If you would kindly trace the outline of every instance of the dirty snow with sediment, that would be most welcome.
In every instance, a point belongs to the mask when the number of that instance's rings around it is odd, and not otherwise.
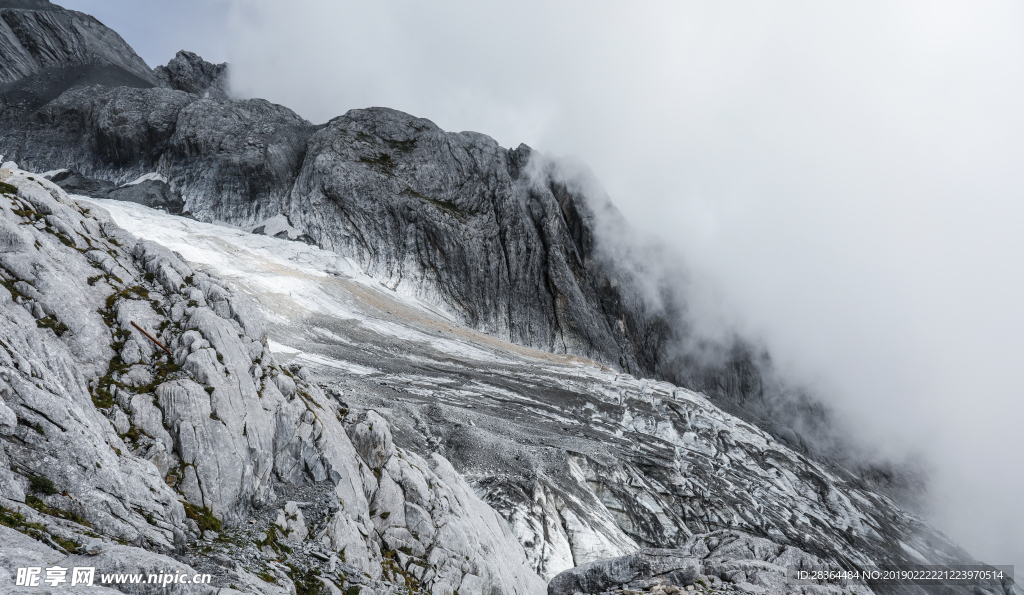
[[[395,340],[422,345],[443,354],[480,361],[509,362],[493,349],[483,347],[474,340],[489,341],[493,339],[462,328],[444,312],[413,297],[388,288],[366,274],[354,260],[305,243],[255,234],[243,229],[223,224],[206,223],[173,215],[130,202],[75,196],[79,200],[92,203],[108,211],[115,223],[140,238],[155,241],[179,253],[187,261],[232,282],[260,303],[271,322],[290,323],[321,315],[337,320],[349,320],[362,330]],[[270,350],[357,373],[368,373],[366,367],[303,352],[280,337],[274,337]],[[319,327],[314,332],[332,334]],[[337,341],[347,340],[335,334]]]

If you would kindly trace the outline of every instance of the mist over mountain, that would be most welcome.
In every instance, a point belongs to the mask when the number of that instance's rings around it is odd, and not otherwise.
[[[319,125],[267,100],[232,98],[229,69],[184,51],[152,72],[120,37],[90,17],[40,2],[0,5],[5,37],[0,146],[19,173],[8,192],[8,257],[3,266],[10,307],[35,317],[37,331],[13,317],[11,331],[31,346],[38,333],[82,367],[77,392],[84,416],[113,425],[116,455],[167,481],[155,534],[131,538],[141,550],[175,555],[264,592],[245,575],[290,559],[291,571],[272,574],[280,584],[309,584],[300,575],[329,560],[332,585],[385,591],[396,587],[531,592],[564,569],[588,568],[549,584],[590,584],[604,560],[649,547],[678,549],[676,565],[654,573],[644,557],[632,578],[600,585],[648,589],[659,582],[717,578],[741,590],[744,584],[790,589],[793,584],[756,568],[835,564],[845,567],[972,563],[971,555],[885,497],[920,505],[925,476],[863,449],[816,392],[776,365],[761,339],[731,322],[709,324],[701,282],[664,243],[640,239],[587,167],[522,146],[507,150],[482,133],[447,133],[431,121],[388,108],[355,109]],[[29,434],[38,413],[16,382],[5,395],[13,421],[5,435],[29,445],[9,451],[12,489],[3,495],[11,509],[44,521],[64,500],[41,500],[18,474],[95,486],[95,478],[64,475],[38,454],[62,446]],[[228,560],[204,557],[201,541],[255,538],[241,520],[254,513],[267,543],[221,550]],[[159,208],[166,216],[112,206],[114,221],[81,209],[65,192]],[[151,299],[146,323],[169,348],[166,359],[128,325],[139,298]],[[90,262],[104,273],[88,278],[87,299],[58,307],[60,277],[81,285]],[[137,530],[108,524],[86,505],[72,511],[120,540]],[[282,292],[294,279],[324,276],[371,281],[372,291],[325,280]],[[35,347],[25,365],[9,350],[12,374],[54,364]],[[474,334],[455,353],[438,340],[458,327]],[[187,221],[227,223],[246,232],[228,249],[229,228],[193,227]],[[31,239],[18,224],[52,235],[72,252]],[[918,586],[868,584],[876,592],[923,592]],[[459,510],[438,508],[449,492],[461,494]],[[293,541],[284,550],[271,543],[275,526]],[[488,369],[478,352],[483,346],[499,355]],[[550,370],[539,352],[567,356]],[[319,420],[317,410],[331,410],[339,425]],[[126,492],[116,497],[128,509],[139,496]],[[247,469],[225,484],[220,470]],[[83,313],[105,299],[99,320]],[[82,536],[65,527],[59,537],[70,543]],[[286,254],[285,262],[262,264],[273,253]],[[253,413],[267,389],[274,398]],[[56,552],[76,549],[51,539]],[[249,438],[249,415],[260,429]],[[93,348],[83,337],[105,337]],[[516,562],[501,570],[501,554]]]

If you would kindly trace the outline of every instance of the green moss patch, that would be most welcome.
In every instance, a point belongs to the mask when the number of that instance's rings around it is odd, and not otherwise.
[[[360,162],[368,164],[381,173],[388,175],[394,175],[394,169],[395,165],[390,155],[386,153],[380,153],[373,157],[368,157],[364,156],[359,158]]]
[[[327,595],[327,591],[323,584],[318,578],[321,574],[319,569],[303,570],[291,564],[287,564],[290,570],[289,574],[295,586],[296,595]]]
[[[214,516],[211,510],[207,507],[199,507],[187,502],[183,502],[184,509],[187,517],[195,521],[202,531],[211,530],[219,532],[223,530],[223,525],[222,521]]]
[[[31,491],[47,495],[52,495],[58,493],[58,491],[52,481],[48,478],[40,476],[34,476],[29,478],[29,486]]]
[[[48,316],[36,320],[36,323],[39,328],[48,328],[54,331],[57,336],[61,337],[69,331],[68,327],[53,316]]]
[[[402,568],[397,558],[397,552],[390,550],[384,552],[381,564],[384,576],[389,579],[394,583],[399,584],[403,583],[409,595],[418,595],[428,593],[418,579],[406,569]]]
[[[406,153],[412,152],[416,148],[417,142],[415,139],[403,140],[403,141],[384,139],[384,142],[391,148]]]
[[[30,494],[25,497],[25,503],[40,513],[70,521],[74,522],[87,527],[93,526],[88,521],[73,512],[49,506],[39,498]]]

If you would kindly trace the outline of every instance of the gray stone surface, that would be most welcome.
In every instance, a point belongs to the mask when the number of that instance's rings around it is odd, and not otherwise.
[[[184,201],[170,187],[167,183],[159,180],[148,180],[134,184],[131,184],[115,188],[106,193],[105,198],[133,202],[154,208],[162,209],[172,214],[181,214],[184,208]]]
[[[473,328],[531,347],[591,357],[635,375],[658,377],[705,392],[730,411],[759,423],[793,447],[841,461],[848,453],[830,432],[827,412],[779,379],[763,349],[738,337],[692,352],[691,326],[678,280],[687,276],[682,269],[660,270],[660,263],[672,261],[659,247],[621,238],[635,238],[586,167],[537,155],[525,145],[508,151],[481,133],[446,133],[429,121],[384,108],[353,111],[315,127],[286,108],[261,100],[232,101],[223,92],[227,69],[182,51],[169,64],[151,73],[159,88],[107,81],[85,82],[32,104],[9,102],[1,112],[0,145],[26,167],[42,170],[68,168],[80,173],[65,185],[96,197],[109,190],[112,196],[187,213],[202,220],[226,221],[258,231],[285,217],[287,237],[316,244],[351,258],[385,285],[417,296]],[[155,171],[169,181],[113,191],[102,183],[118,186]],[[904,478],[903,474],[864,469],[865,478]],[[131,52],[111,41],[108,53]],[[11,85],[32,86],[24,78]]]
[[[114,33],[86,17],[39,0],[0,2],[0,104],[0,150],[30,170],[54,170],[50,180],[20,172],[0,194],[0,506],[20,537],[0,536],[0,556],[91,556],[123,570],[179,564],[216,576],[216,590],[289,594],[315,583],[334,591],[521,594],[543,592],[545,579],[578,565],[565,581],[589,590],[616,584],[656,591],[657,581],[688,582],[698,558],[701,572],[740,593],[787,589],[778,568],[814,559],[850,565],[906,562],[914,550],[938,564],[969,560],[966,552],[843,469],[826,467],[785,445],[808,449],[786,424],[799,426],[801,407],[775,401],[784,391],[764,353],[740,340],[723,346],[714,365],[665,349],[687,338],[686,304],[644,269],[650,247],[615,240],[630,233],[589,171],[520,147],[509,151],[480,133],[447,133],[425,119],[382,108],[352,111],[319,127],[266,100],[226,100],[225,70],[184,52],[153,74]],[[393,292],[427,305],[413,316],[389,318],[403,304],[365,289],[350,292],[343,309],[365,300],[362,317],[335,320],[333,312],[277,311],[275,332],[353,373],[282,364],[270,350],[261,308],[273,311],[288,299],[278,294],[257,306],[228,283],[151,240],[137,238],[114,225],[102,209],[71,201],[66,189],[147,204],[316,244],[350,260]],[[455,320],[490,336],[442,354],[434,334]],[[784,442],[713,407],[704,395],[634,375],[655,375],[701,390],[770,430]],[[494,347],[494,337],[541,350],[594,359],[552,358],[501,342],[500,354],[484,364],[465,355]],[[652,546],[689,549],[670,569],[664,554],[633,553]],[[317,288],[319,300],[333,300],[345,282],[334,276]],[[46,548],[25,548],[26,535]]]
[[[37,105],[55,97],[72,85],[91,82],[137,86],[152,86],[159,80],[145,63],[119,35],[92,17],[80,12],[67,10],[43,0],[36,2],[6,0],[0,4],[0,94],[6,103]],[[27,82],[13,89],[9,84],[17,81]]]
[[[338,588],[359,585],[368,592],[390,592],[413,578],[428,591],[498,589],[509,595],[543,592],[543,581],[529,567],[524,549],[504,522],[440,456],[429,460],[395,447],[387,420],[372,412],[346,423],[337,402],[327,397],[306,372],[279,366],[266,347],[265,325],[253,304],[216,278],[192,268],[159,244],[135,238],[115,227],[101,210],[76,203],[51,181],[19,175],[10,181],[17,192],[0,193],[0,429],[0,511],[19,530],[43,543],[37,553],[54,551],[67,563],[85,563],[77,555],[110,572],[211,572],[223,587],[233,583],[244,592],[275,593],[297,581],[328,580]],[[314,579],[294,574],[318,568],[333,557],[345,559],[356,574],[335,573]],[[23,536],[11,545],[0,539],[0,556],[23,557]],[[175,585],[172,593],[208,593],[207,586]],[[313,490],[316,500],[279,498],[295,491]],[[140,325],[173,353],[170,357],[131,323]],[[232,544],[229,557],[203,544]],[[187,554],[191,566],[164,556]],[[280,558],[307,570],[298,571],[277,563]]]
[[[227,99],[229,94],[228,67],[225,63],[215,65],[207,62],[193,52],[182,50],[165,66],[159,66],[154,69],[154,74],[163,86],[183,91],[203,97],[217,99]]]
[[[690,555],[689,550],[659,550],[645,549],[619,558],[605,559],[583,564],[559,574],[548,583],[548,595],[570,595],[576,593],[599,593],[626,587],[631,584],[660,579],[676,586],[691,586],[700,573],[700,560]]]
[[[793,547],[783,547],[770,541],[737,531],[724,530],[692,537],[676,549],[645,549],[622,557],[599,560],[564,571],[548,583],[548,595],[560,595],[634,592],[653,593],[679,593],[682,586],[691,591],[729,594],[736,593],[812,593],[823,595],[869,594],[873,591],[861,581],[835,580],[830,582],[800,581],[794,571],[830,568],[823,560]],[[978,592],[996,593],[998,591],[982,589]]]
[[[0,57],[0,82],[8,83],[38,72],[43,69],[61,66],[76,66],[99,62],[120,66],[138,77],[156,83],[155,78],[149,68],[119,36],[90,16],[76,11],[68,11],[45,1],[30,3],[0,3]]]

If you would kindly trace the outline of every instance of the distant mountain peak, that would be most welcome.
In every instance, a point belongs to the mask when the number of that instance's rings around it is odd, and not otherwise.
[[[159,66],[154,69],[155,75],[165,87],[215,99],[228,99],[228,67],[227,63],[215,64],[208,62],[194,52],[180,50],[166,66]]]

